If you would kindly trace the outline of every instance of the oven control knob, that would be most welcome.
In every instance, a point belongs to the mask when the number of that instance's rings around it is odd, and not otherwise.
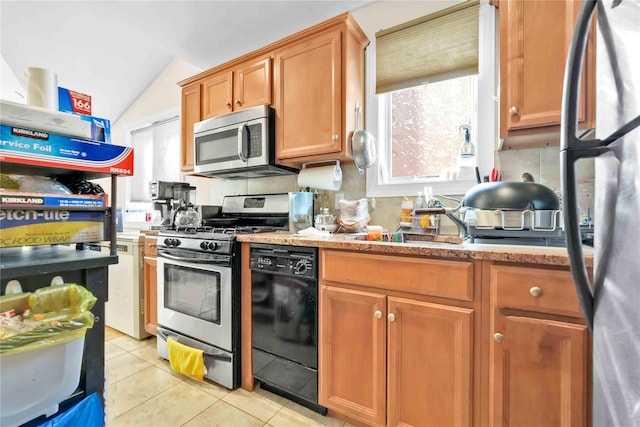
[[[164,244],[168,247],[176,247],[180,245],[181,243],[182,242],[178,239],[172,238],[168,238],[164,240]]]
[[[203,241],[200,245],[201,249],[206,250],[213,251],[217,248],[217,244],[216,242],[208,241]]]

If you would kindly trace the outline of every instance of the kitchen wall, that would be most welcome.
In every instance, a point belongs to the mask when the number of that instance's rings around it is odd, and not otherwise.
[[[112,124],[112,138],[114,144],[131,145],[127,135],[132,128],[177,114],[180,110],[181,92],[177,82],[198,73],[202,70],[176,57],[120,118]],[[542,148],[501,151],[495,153],[496,166],[501,172],[503,180],[519,180],[523,172],[530,172],[537,181],[555,190],[559,190],[559,147],[546,147]],[[375,40],[375,32],[433,12],[459,2],[458,1],[405,1],[399,2],[391,1],[377,2],[353,11],[353,15],[371,40]],[[298,191],[296,176],[291,176],[235,181],[184,176],[184,180],[197,187],[196,204],[220,204],[226,194],[253,194]],[[391,230],[397,228],[397,218],[400,211],[401,197],[370,199],[372,222]],[[585,217],[588,207],[592,210],[593,188],[593,161],[584,160],[578,166],[580,208]],[[352,164],[343,164],[343,184],[340,191],[346,199],[353,200],[365,197],[365,175],[360,175]],[[15,91],[22,89],[18,80],[10,71],[3,57],[2,62],[2,98],[24,102],[16,98]],[[126,194],[125,178],[120,178],[118,204],[123,207]],[[441,232],[455,234],[458,228],[445,218],[442,222]],[[108,179],[98,181],[110,193],[110,183]],[[328,192],[333,207],[336,192]],[[442,199],[445,205],[454,206],[455,202]],[[415,194],[407,194],[410,198],[415,198]]]

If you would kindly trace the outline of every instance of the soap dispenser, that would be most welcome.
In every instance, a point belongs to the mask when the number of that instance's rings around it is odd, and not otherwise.
[[[464,140],[460,148],[460,152],[458,160],[457,180],[470,180],[474,179],[475,168],[476,164],[475,151],[475,146],[471,141],[470,133],[471,129],[471,125],[462,124],[458,129],[464,132]]]
[[[460,148],[460,157],[463,158],[475,157],[475,147],[473,143],[471,143],[471,139],[470,132],[471,128],[470,125],[462,124],[464,125],[460,125],[459,130],[462,130],[464,133],[464,141]]]

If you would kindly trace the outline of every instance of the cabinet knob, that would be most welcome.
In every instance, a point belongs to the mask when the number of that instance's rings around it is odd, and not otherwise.
[[[383,315],[382,311],[378,310],[374,313],[375,318],[380,319],[381,319]]]
[[[529,291],[532,296],[537,298],[541,296],[543,292],[541,288],[535,286],[531,288],[530,289]]]
[[[494,341],[498,343],[501,343],[503,341],[504,337],[504,335],[500,333],[494,333],[493,336]]]
[[[390,322],[394,322],[396,319],[396,318],[395,314],[391,313],[388,314],[388,319]]]
[[[515,115],[519,113],[519,108],[516,106],[512,106],[509,110],[509,111],[511,115]]]
[[[238,98],[237,100],[236,98],[235,103],[235,104],[239,106],[240,104],[241,106],[241,103]]]
[[[338,141],[339,140],[339,136],[337,134],[333,134],[332,136],[332,140],[334,141]]]
[[[228,101],[227,100],[226,106],[227,108],[231,108],[231,103]]]

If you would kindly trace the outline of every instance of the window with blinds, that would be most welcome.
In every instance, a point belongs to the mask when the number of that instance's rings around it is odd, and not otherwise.
[[[479,1],[470,1],[444,10],[376,33],[376,93],[383,93],[419,85],[471,75],[478,73],[479,13]]]
[[[475,177],[460,176],[460,147],[464,140],[463,126],[471,126],[472,143],[478,148],[478,111],[481,44],[484,43],[494,49],[495,39],[481,41],[481,26],[485,25],[484,33],[493,35],[494,19],[481,19],[479,0],[464,2],[437,12],[376,33],[375,50],[375,91],[377,95],[379,159],[373,185],[367,184],[367,195],[406,195],[416,194],[410,188],[422,188],[425,184],[447,181],[454,184],[447,186],[456,190],[441,190],[445,194],[464,194],[464,186],[475,183]],[[404,191],[376,191],[384,186],[406,186]],[[469,165],[469,159],[465,159],[466,172]],[[486,5],[492,10],[487,15],[495,12],[494,7]],[[489,71],[495,74],[495,66]],[[476,166],[477,157],[472,160]]]

